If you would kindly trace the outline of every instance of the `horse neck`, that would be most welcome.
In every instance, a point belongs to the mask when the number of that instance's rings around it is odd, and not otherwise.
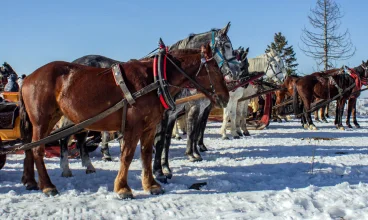
[[[167,78],[169,84],[174,86],[169,87],[169,90],[171,94],[175,96],[176,94],[180,92],[180,89],[185,87],[189,85],[190,81],[169,61],[167,61]],[[191,55],[187,55],[182,58],[175,59],[180,61],[175,64],[178,66],[190,77],[193,79],[195,78],[197,72],[198,72],[201,60],[199,59],[201,58],[200,54],[195,54]],[[201,71],[205,71],[205,67],[204,69],[203,67]]]
[[[361,77],[365,77],[365,71],[360,65],[357,67],[353,68],[356,73]]]

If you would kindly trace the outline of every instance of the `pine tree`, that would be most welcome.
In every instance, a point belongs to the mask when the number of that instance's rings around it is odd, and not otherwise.
[[[267,46],[266,53],[270,51],[271,48],[276,51],[280,55],[283,60],[285,64],[287,75],[297,75],[296,71],[296,67],[300,64],[296,63],[297,60],[295,56],[296,55],[293,49],[293,46],[288,46],[288,42],[281,32],[275,34],[274,38],[274,42],[271,43],[271,47],[270,45]]]

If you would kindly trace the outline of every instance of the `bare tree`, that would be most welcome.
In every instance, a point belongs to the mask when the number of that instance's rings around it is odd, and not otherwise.
[[[331,69],[338,60],[344,60],[348,59],[354,55],[356,50],[351,41],[348,29],[344,33],[339,33],[338,31],[341,25],[341,19],[343,15],[340,10],[340,6],[336,4],[333,0],[317,0],[316,8],[311,9],[311,13],[308,17],[310,23],[315,30],[311,31],[304,27],[301,39],[305,46],[300,48],[305,54],[307,56],[311,57],[316,60],[318,66],[324,64],[324,70]]]

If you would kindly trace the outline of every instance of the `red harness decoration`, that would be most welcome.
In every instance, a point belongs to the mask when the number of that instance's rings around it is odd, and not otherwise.
[[[356,87],[355,85],[355,90],[358,91],[362,88],[363,84],[358,74],[356,73],[354,69],[350,69],[349,67],[350,75],[355,81]],[[355,96],[357,95],[353,96],[353,98],[358,98]]]
[[[157,79],[158,75],[157,76],[158,60],[157,56],[155,56],[153,64],[153,70],[154,78]],[[164,98],[162,94],[160,94],[159,97],[159,99],[161,103],[165,109],[169,109],[169,107]],[[167,59],[165,55],[164,60],[164,79],[167,80],[167,75],[166,71]],[[160,49],[162,49],[165,47],[161,45],[160,44]],[[168,47],[166,47],[166,55],[168,52]]]
[[[355,71],[354,69],[350,69],[349,67],[350,75],[355,81],[356,87],[354,87],[358,90],[360,90],[362,86],[363,85],[361,80],[359,76]]]

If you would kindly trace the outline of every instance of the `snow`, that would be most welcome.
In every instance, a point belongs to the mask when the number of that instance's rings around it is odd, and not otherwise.
[[[164,187],[166,194],[154,196],[142,190],[141,181],[141,164],[138,147],[129,172],[128,182],[136,198],[132,200],[119,200],[113,190],[113,183],[119,167],[119,149],[117,143],[112,143],[113,162],[104,162],[100,160],[101,156],[99,149],[92,153],[92,161],[98,173],[86,175],[79,159],[70,159],[70,165],[74,178],[61,178],[58,158],[44,159],[50,176],[61,194],[55,197],[47,197],[39,191],[26,191],[20,181],[24,155],[9,155],[5,166],[0,172],[0,219],[7,219],[169,219],[332,219],[368,219],[368,135],[368,117],[359,117],[361,129],[336,130],[331,123],[327,124],[317,123],[318,131],[303,130],[298,121],[283,123],[272,123],[267,129],[260,131],[250,131],[252,136],[236,140],[221,140],[219,132],[221,124],[210,122],[206,131],[205,142],[210,151],[202,154],[203,162],[190,163],[184,155],[186,139],[179,141],[174,139],[170,154],[170,161],[174,176]],[[207,182],[199,191],[187,189],[191,184]],[[337,140],[316,140],[312,137],[337,138]],[[311,170],[313,157],[313,173]]]

